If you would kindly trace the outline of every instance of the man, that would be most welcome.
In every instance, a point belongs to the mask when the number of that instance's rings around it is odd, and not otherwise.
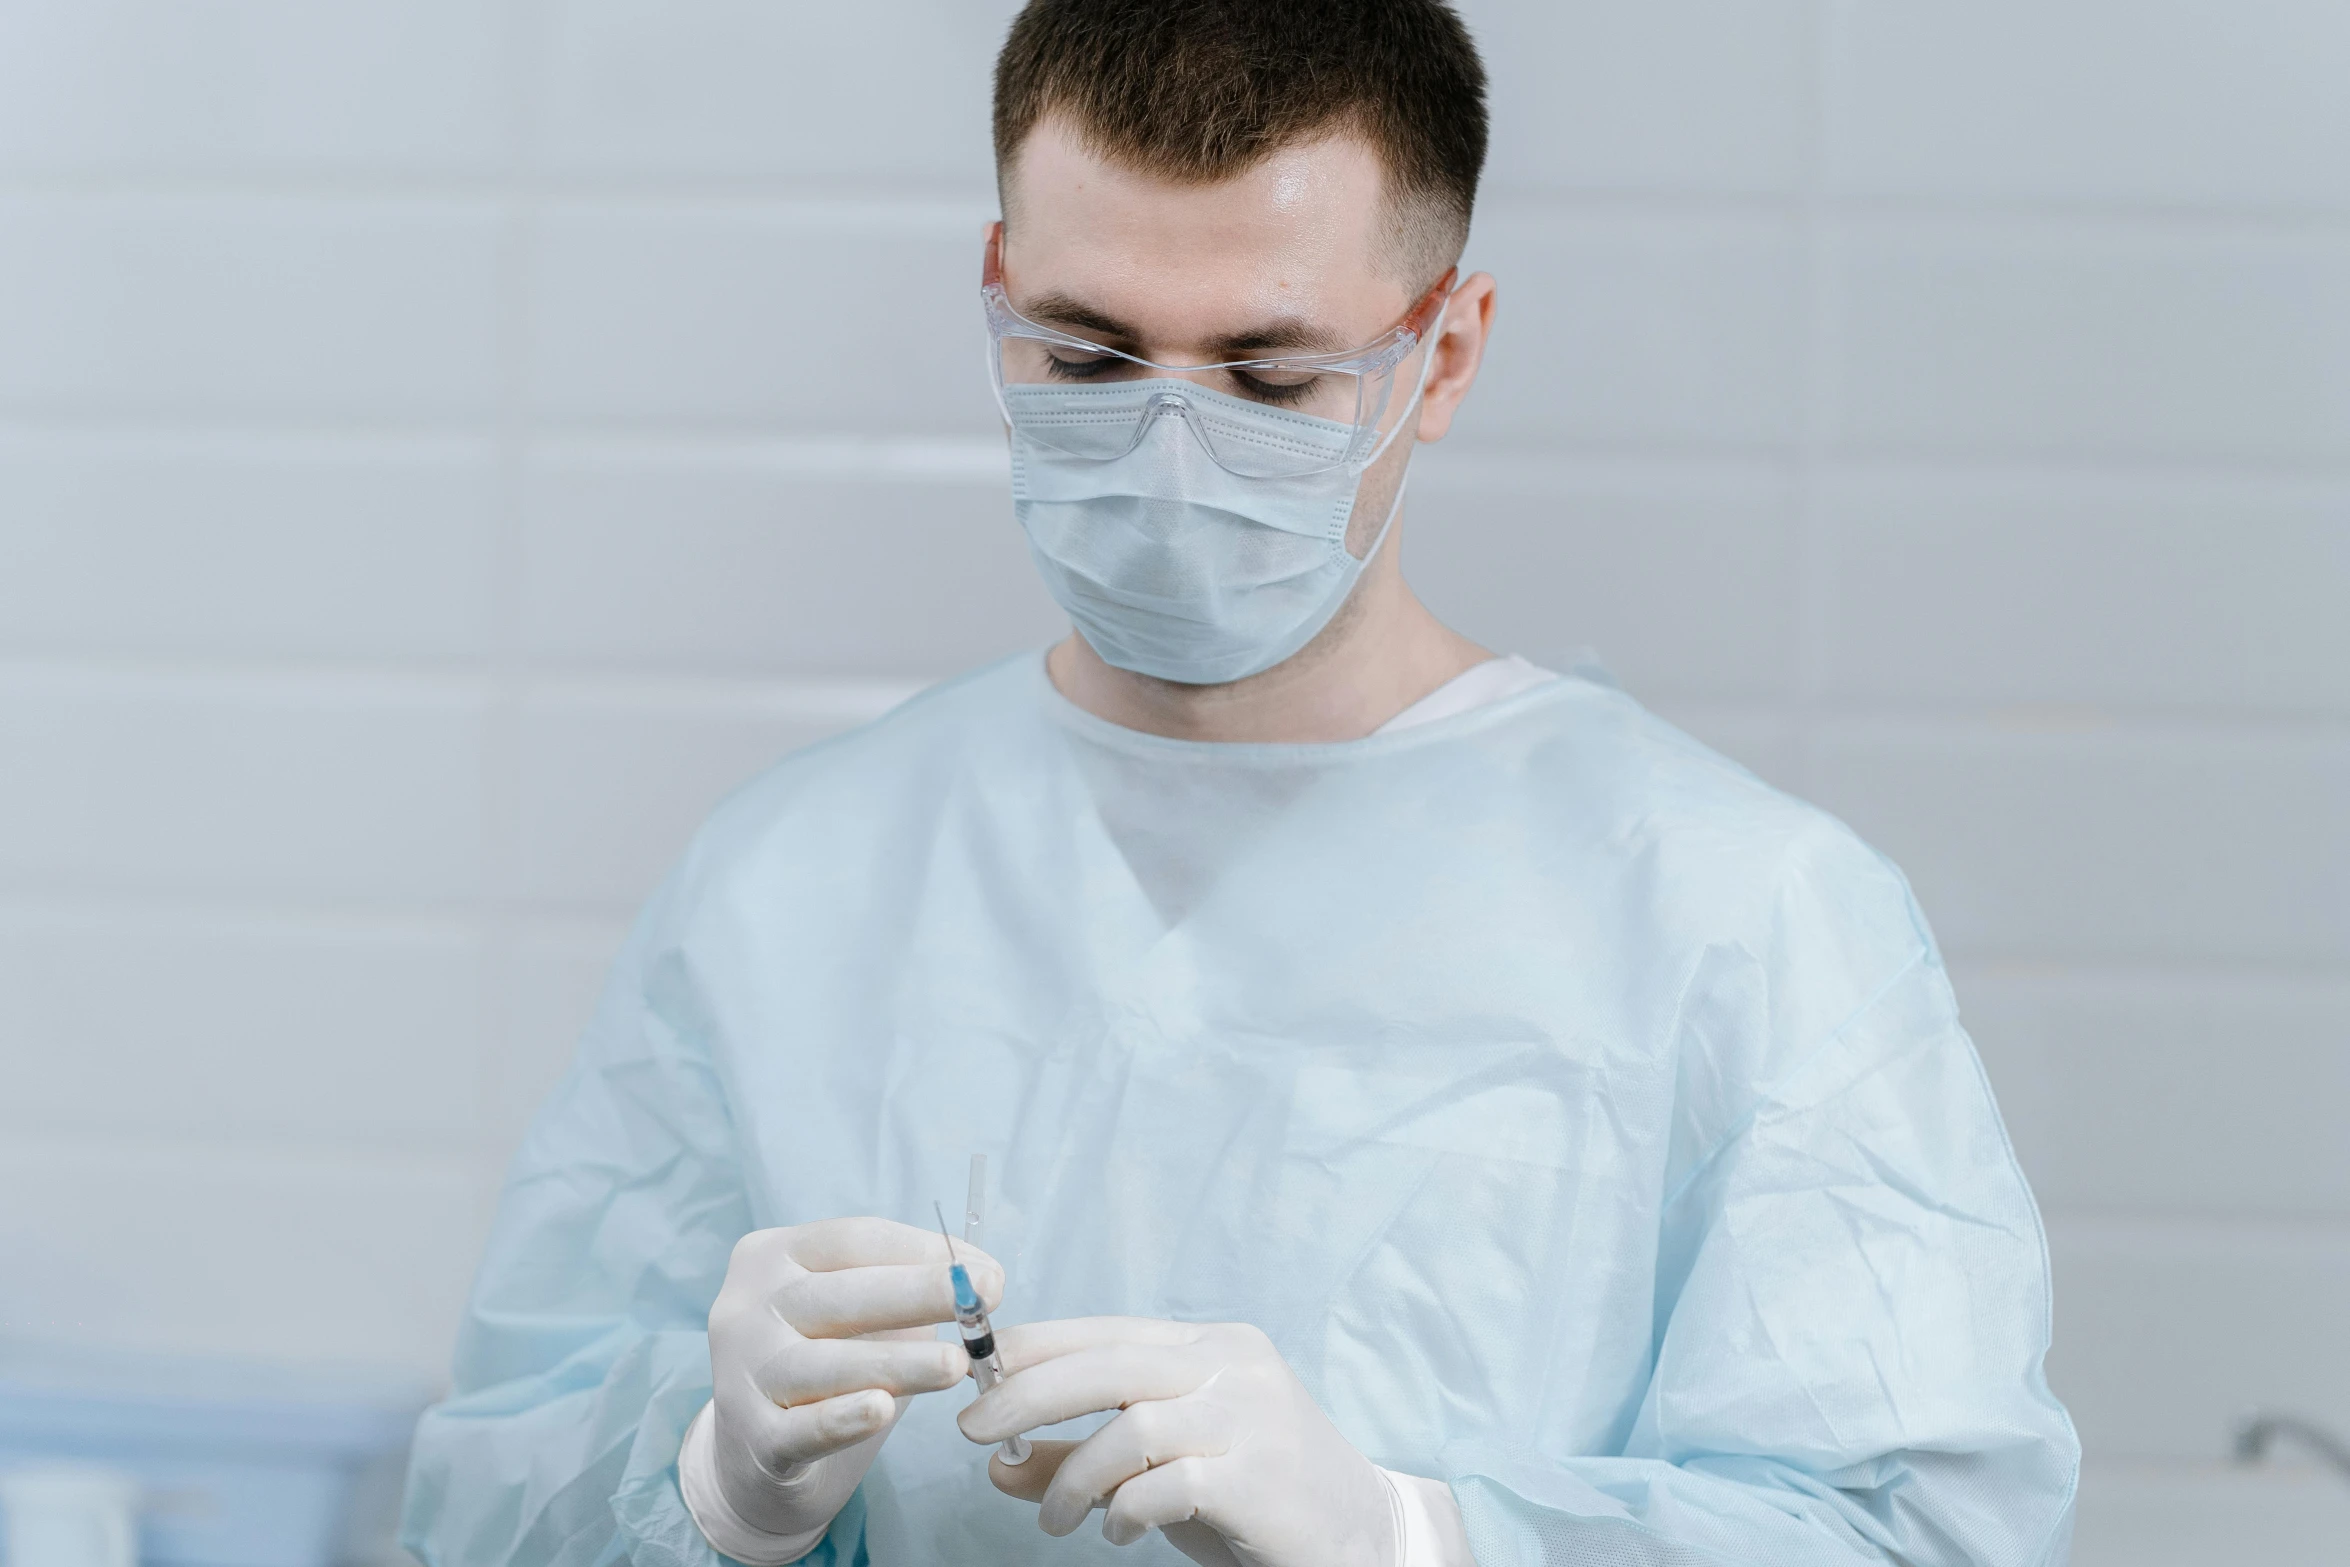
[[[996,131],[1004,215],[977,258],[1027,543],[1077,634],[936,690],[862,731],[786,761],[723,808],[638,924],[571,1073],[519,1154],[459,1353],[456,1396],[419,1430],[408,1541],[427,1563],[992,1563],[1152,1559],[1271,1567],[1890,1562],[2038,1567],[2063,1560],[2078,1448],[2040,1373],[2050,1312],[2042,1236],[1932,945],[1897,873],[1824,816],[1773,792],[1600,685],[1492,657],[1429,616],[1399,572],[1401,502],[1410,453],[1460,414],[1493,319],[1494,280],[1455,273],[1485,147],[1481,70],[1464,29],[1440,0],[1034,0],[999,62]],[[938,1396],[965,1378],[943,1238],[913,1224],[987,1155],[993,1250],[962,1257],[1003,1316],[1004,1383],[975,1400]],[[1020,1465],[986,1451],[1016,1433],[1059,1430]]]

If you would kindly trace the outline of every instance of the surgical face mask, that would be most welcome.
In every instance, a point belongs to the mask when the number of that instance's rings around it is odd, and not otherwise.
[[[1366,448],[1363,426],[1229,395],[1186,379],[1158,378],[1089,386],[998,382],[1011,437],[1014,509],[1048,589],[1102,659],[1117,667],[1185,684],[1221,684],[1259,673],[1296,654],[1332,620],[1385,540],[1402,499],[1402,484],[1364,558],[1351,556],[1345,545],[1362,476],[1407,424],[1425,389],[1430,353],[1410,397],[1392,422]]]

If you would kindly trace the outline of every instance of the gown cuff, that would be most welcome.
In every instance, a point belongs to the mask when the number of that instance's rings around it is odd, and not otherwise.
[[[1450,1487],[1443,1482],[1381,1469],[1399,1513],[1401,1541],[1398,1567],[1477,1567],[1468,1543],[1460,1507]]]
[[[712,1549],[748,1567],[783,1567],[806,1556],[823,1538],[831,1523],[829,1517],[812,1531],[774,1535],[744,1522],[727,1502],[717,1480],[714,1445],[714,1405],[706,1402],[685,1433],[678,1460],[679,1489],[688,1512]]]

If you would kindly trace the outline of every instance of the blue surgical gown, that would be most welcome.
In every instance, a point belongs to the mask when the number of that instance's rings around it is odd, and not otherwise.
[[[716,1563],[676,1491],[678,1440],[710,1386],[704,1321],[736,1238],[750,1229],[862,1213],[922,1223],[984,1152],[995,1180],[987,1240],[1010,1274],[999,1323],[1105,1313],[1257,1323],[1348,1437],[1376,1463],[1449,1482],[1480,1564],[2051,1564],[2064,1560],[2078,1445],[2042,1374],[2051,1308],[2043,1234],[1930,936],[1899,874],[1834,820],[1763,785],[1602,684],[1569,678],[1431,725],[1339,745],[1192,744],[1122,730],[1068,705],[1030,655],[934,690],[866,728],[787,759],[720,808],[632,932],[573,1066],[518,1152],[460,1339],[453,1396],[418,1431],[405,1538],[429,1567]],[[1115,1551],[1092,1528],[1056,1542],[989,1484],[948,1393],[918,1399],[812,1561],[844,1564],[1179,1563],[1161,1536]]]

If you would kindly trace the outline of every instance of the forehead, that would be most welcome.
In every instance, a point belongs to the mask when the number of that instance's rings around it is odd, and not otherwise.
[[[1375,151],[1359,136],[1342,133],[1280,149],[1229,180],[1206,185],[1173,181],[1104,159],[1087,148],[1061,122],[1048,118],[1031,134],[1005,179],[1005,271],[1015,303],[1056,293],[1137,326],[1161,345],[1186,346],[1185,337],[1211,337],[1275,315],[1309,320],[1363,337],[1383,329],[1408,305],[1402,284],[1379,267],[1384,231],[1382,170]]]

